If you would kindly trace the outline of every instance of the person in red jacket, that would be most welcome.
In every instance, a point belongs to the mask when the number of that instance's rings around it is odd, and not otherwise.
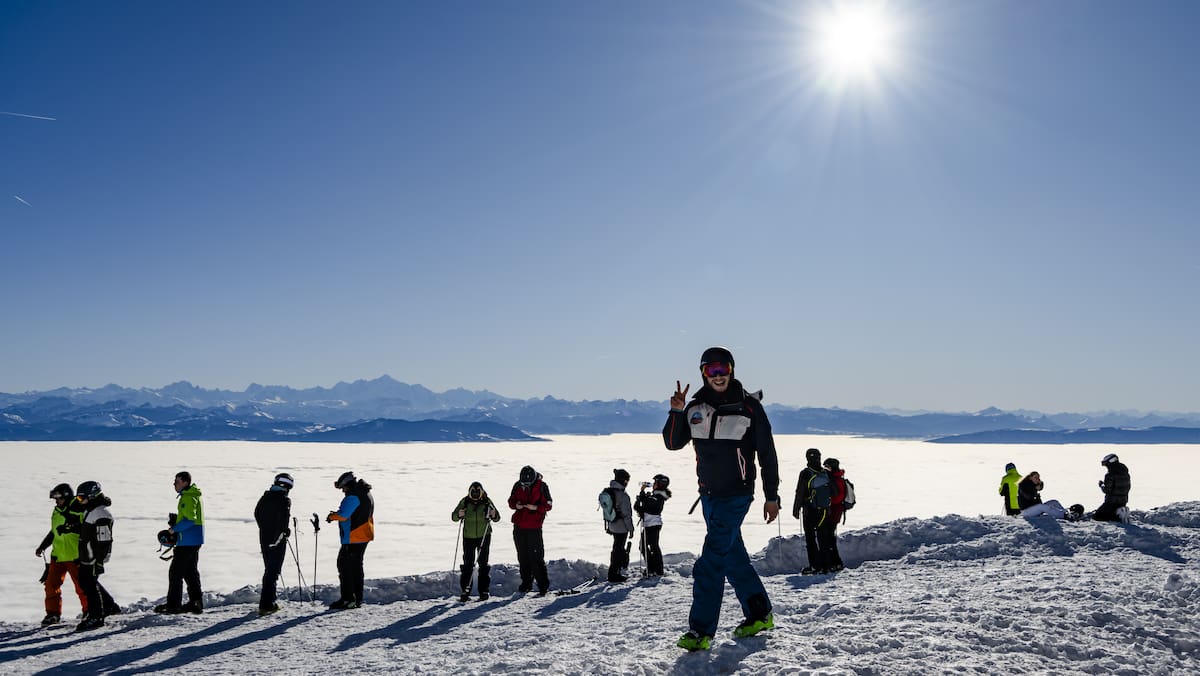
[[[548,485],[542,481],[542,475],[528,465],[521,469],[519,481],[514,484],[508,500],[509,507],[513,509],[514,539],[518,558],[521,581],[519,591],[524,594],[532,591],[534,580],[537,582],[539,595],[545,595],[550,588],[545,558],[542,528],[546,513],[552,509],[552,499]]]
[[[846,493],[846,487],[844,477],[844,471],[840,467],[840,462],[835,458],[826,458],[823,464],[830,476],[831,492],[831,499],[829,513],[827,520],[820,528],[826,530],[824,540],[829,544],[826,562],[828,572],[837,572],[843,570],[844,566],[838,550],[836,529],[845,511],[843,504]]]

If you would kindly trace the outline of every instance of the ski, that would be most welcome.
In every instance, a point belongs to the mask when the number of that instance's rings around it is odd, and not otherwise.
[[[580,593],[593,586],[597,581],[597,577],[594,576],[572,587],[565,589],[555,591],[554,594],[560,596]]]

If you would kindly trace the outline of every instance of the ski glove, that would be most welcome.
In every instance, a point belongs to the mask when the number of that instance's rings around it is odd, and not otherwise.
[[[287,537],[290,535],[290,530],[286,529],[280,533],[275,542],[270,545],[270,547],[275,547],[286,541]]]

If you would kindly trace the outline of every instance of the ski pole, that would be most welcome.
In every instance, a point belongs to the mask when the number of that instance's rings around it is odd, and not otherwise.
[[[303,577],[297,548],[288,538],[287,543],[289,552],[291,553],[297,569],[298,581],[299,588],[302,594],[307,587],[306,583]],[[310,601],[315,600],[312,588],[308,588],[308,593]]]
[[[452,575],[458,560],[457,555],[459,543],[461,539],[461,535],[463,527],[465,521],[465,517],[460,517],[456,535],[454,555],[452,561],[452,565],[450,569]]]
[[[314,590],[317,585],[317,561],[319,549],[318,545],[319,533],[320,529],[318,515],[313,512],[311,522],[314,528],[314,553],[313,576],[313,584]]]

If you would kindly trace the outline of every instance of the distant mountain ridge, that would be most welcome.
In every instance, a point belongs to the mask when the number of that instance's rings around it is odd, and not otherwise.
[[[0,393],[0,440],[89,440],[222,439],[362,442],[497,440],[534,439],[533,435],[570,434],[651,433],[661,431],[668,402],[631,400],[569,401],[548,396],[535,399],[514,399],[491,392],[458,388],[439,393],[386,376],[305,389],[252,384],[243,391],[207,390],[183,380],[160,388],[127,388],[112,384],[99,388],[58,388],[47,392]],[[1186,430],[1200,430],[1200,414],[1118,412],[1045,414],[1034,411],[1008,411],[992,408],[973,413],[920,412],[911,414],[768,404],[773,431],[785,434],[830,434],[937,440],[958,443],[1085,443],[1080,439],[1105,437],[1103,443],[1200,443]],[[1082,430],[1111,429],[1104,435],[1083,435]],[[1184,431],[1148,434],[1152,427]]]

